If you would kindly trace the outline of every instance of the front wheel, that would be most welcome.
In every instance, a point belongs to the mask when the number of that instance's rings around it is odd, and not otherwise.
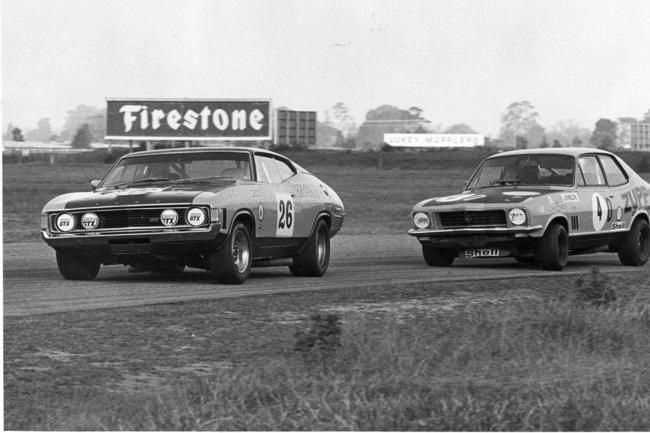
[[[220,283],[231,284],[242,284],[250,275],[252,260],[252,243],[248,228],[242,222],[236,222],[221,248],[209,254],[208,259],[211,274],[216,281]]]
[[[56,250],[56,258],[58,269],[63,277],[68,280],[94,280],[99,272],[100,266],[100,261],[91,257],[85,257],[72,253]]]
[[[422,245],[422,251],[425,262],[430,266],[450,266],[454,261],[457,255],[456,251],[451,249],[445,248],[437,248],[429,246]]]
[[[633,224],[630,230],[626,235],[618,251],[619,258],[622,264],[629,266],[642,266],[647,262],[650,256],[650,225],[645,220],[637,219]]]
[[[328,268],[330,256],[330,245],[329,228],[326,222],[322,219],[317,222],[314,232],[299,255],[293,258],[293,263],[289,268],[293,275],[298,276],[304,276],[319,277],[325,274]]]
[[[548,228],[545,234],[540,239],[538,244],[537,255],[538,260],[542,268],[548,270],[562,270],[566,265],[568,261],[569,241],[567,231],[563,225],[556,223],[552,223]]]

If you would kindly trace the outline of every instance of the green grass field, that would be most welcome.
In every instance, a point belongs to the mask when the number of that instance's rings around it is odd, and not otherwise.
[[[473,283],[444,283],[276,295],[4,318],[4,375],[5,429],[14,430],[304,430],[543,431],[647,431],[650,427],[650,303],[648,276],[637,273],[601,281],[615,292],[617,300],[600,308],[578,300],[575,277],[552,276],[521,281],[481,281]],[[310,318],[315,312],[340,318],[340,327]],[[310,329],[317,329],[315,344],[305,337]]]

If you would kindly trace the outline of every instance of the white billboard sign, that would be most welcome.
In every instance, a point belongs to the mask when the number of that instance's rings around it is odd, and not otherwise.
[[[386,133],[384,136],[384,142],[390,146],[399,147],[468,147],[483,146],[485,141],[483,135],[479,134],[437,134],[415,133]]]

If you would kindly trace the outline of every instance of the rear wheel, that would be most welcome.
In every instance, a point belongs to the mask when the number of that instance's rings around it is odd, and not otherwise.
[[[539,241],[537,252],[537,258],[543,269],[550,270],[561,270],[566,266],[568,259],[568,252],[569,248],[568,235],[567,231],[563,225],[557,223],[553,223],[548,228],[546,232]]]
[[[252,260],[252,243],[248,228],[242,222],[236,222],[233,227],[229,235],[220,249],[211,253],[208,258],[211,273],[218,283],[233,284],[242,284],[250,275]]]
[[[430,266],[451,266],[457,255],[456,250],[445,248],[437,248],[429,246],[422,245],[422,251],[425,262]]]
[[[322,219],[317,222],[314,232],[299,255],[293,258],[293,264],[289,267],[293,275],[319,277],[325,274],[328,268],[330,255],[330,245],[329,228],[326,222]]]
[[[650,256],[650,225],[645,220],[637,219],[633,224],[630,230],[626,235],[618,251],[619,258],[622,264],[630,266],[642,266],[647,262]]]
[[[100,261],[91,257],[86,257],[72,253],[56,250],[56,259],[58,268],[61,274],[65,279],[72,280],[94,280],[99,272],[100,266]]]

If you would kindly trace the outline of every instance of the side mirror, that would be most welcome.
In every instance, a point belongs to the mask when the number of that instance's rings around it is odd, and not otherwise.
[[[91,180],[90,183],[93,189],[93,191],[95,190],[101,181],[99,180]]]

